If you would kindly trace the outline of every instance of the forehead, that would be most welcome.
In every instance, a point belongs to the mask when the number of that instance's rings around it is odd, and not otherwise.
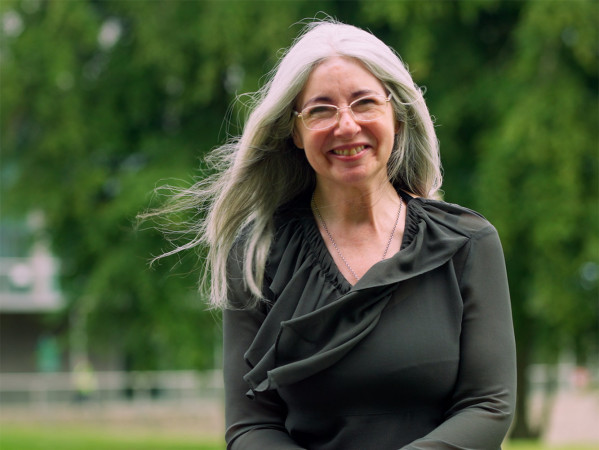
[[[298,98],[298,105],[302,106],[315,101],[332,101],[349,100],[370,93],[385,94],[384,85],[359,61],[352,58],[340,56],[334,56],[327,59],[317,65],[310,74],[306,83]]]

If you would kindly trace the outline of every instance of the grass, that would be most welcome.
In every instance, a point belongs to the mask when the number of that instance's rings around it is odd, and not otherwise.
[[[180,435],[172,432],[164,433],[158,431],[142,431],[136,430],[130,431],[109,429],[105,430],[100,427],[69,427],[65,425],[53,426],[43,425],[10,425],[2,424],[0,431],[0,450],[192,450],[223,450],[225,447],[224,443],[216,438],[210,437],[205,438],[189,435]]]
[[[503,446],[503,450],[543,450],[547,449],[556,450],[596,450],[598,446],[588,445],[577,445],[555,446],[548,447],[542,443],[537,441],[515,440],[507,443]]]
[[[53,426],[45,425],[12,425],[2,424],[0,431],[0,450],[152,450],[224,450],[225,444],[216,438],[185,435],[169,432],[115,429],[104,429],[99,426],[93,427],[88,426],[75,428],[64,425]],[[548,448],[541,443],[534,441],[511,441],[504,446],[504,450],[542,450]],[[567,446],[551,447],[551,450],[594,450],[595,446]]]

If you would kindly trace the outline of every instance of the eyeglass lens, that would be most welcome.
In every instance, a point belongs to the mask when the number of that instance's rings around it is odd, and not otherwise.
[[[328,128],[336,124],[339,119],[341,111],[345,109],[350,109],[354,119],[363,122],[372,121],[378,118],[384,111],[384,107],[389,98],[376,95],[359,98],[346,107],[338,107],[334,105],[316,105],[305,108],[301,113],[301,117],[306,127],[310,129],[323,129]]]

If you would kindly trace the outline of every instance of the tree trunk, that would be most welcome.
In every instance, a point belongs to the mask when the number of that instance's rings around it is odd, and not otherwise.
[[[529,396],[530,386],[527,377],[527,370],[531,362],[532,350],[533,328],[533,319],[515,321],[516,329],[517,361],[517,388],[516,413],[514,423],[509,437],[520,439],[537,438],[540,430],[532,430],[530,426],[528,414],[529,408]],[[517,327],[518,323],[523,326]]]

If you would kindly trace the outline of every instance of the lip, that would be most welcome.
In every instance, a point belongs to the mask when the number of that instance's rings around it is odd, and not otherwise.
[[[338,158],[347,159],[356,159],[361,157],[370,147],[369,145],[362,143],[353,144],[336,147],[328,152],[331,155]]]

